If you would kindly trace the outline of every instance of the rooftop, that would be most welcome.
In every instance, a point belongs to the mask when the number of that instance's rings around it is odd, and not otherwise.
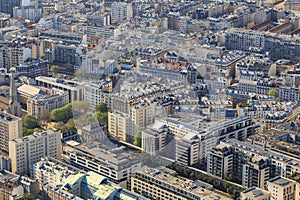
[[[198,181],[194,181],[186,179],[184,180],[180,178],[170,175],[167,171],[156,168],[143,167],[143,168],[138,171],[140,173],[154,178],[164,183],[166,183],[192,194],[206,199],[207,200],[216,200],[214,199],[223,200],[229,200],[230,198],[221,195],[209,190],[203,188],[203,184],[199,183]]]

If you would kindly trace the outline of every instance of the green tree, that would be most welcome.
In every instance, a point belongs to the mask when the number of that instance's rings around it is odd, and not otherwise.
[[[102,102],[103,103],[98,104],[96,107],[96,111],[99,112],[103,113],[107,113],[109,109],[108,108],[106,104]]]
[[[72,108],[72,104],[70,103],[64,106],[65,107],[55,109],[51,111],[50,115],[50,119],[53,121],[57,122],[58,121],[66,121],[72,118],[73,117]]]
[[[271,89],[268,91],[268,95],[271,96],[278,97],[278,93],[275,89]]]
[[[22,120],[23,120],[23,126],[28,129],[33,129],[38,127],[37,120],[32,116],[27,114],[27,115],[24,116]]]
[[[137,130],[134,137],[134,145],[135,145],[139,147],[141,147],[142,143],[142,132],[139,130]]]
[[[50,70],[51,74],[56,75],[58,73],[59,69],[60,68],[56,65],[52,65],[50,68]]]
[[[32,198],[32,194],[30,193],[24,193],[24,199],[27,200],[31,199]]]
[[[108,125],[108,113],[107,112],[105,113],[100,112],[96,112],[96,117],[99,123],[103,124]]]

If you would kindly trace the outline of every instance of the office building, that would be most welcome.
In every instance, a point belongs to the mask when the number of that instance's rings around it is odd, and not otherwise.
[[[0,111],[0,150],[6,152],[8,152],[9,148],[8,147],[8,141],[22,137],[22,119],[6,113],[4,113]]]
[[[24,137],[16,139],[9,141],[9,156],[11,160],[12,164],[12,172],[18,174],[23,175],[30,174],[32,170],[33,164],[39,161],[42,157],[49,156],[60,159],[61,155],[61,132],[55,129],[51,130],[34,132],[34,134]]]
[[[164,168],[155,168],[143,167],[135,173],[131,180],[131,191],[135,192],[144,196],[152,199],[179,200],[187,200],[185,199],[194,200],[216,200],[214,199],[223,200],[229,200],[230,198],[224,196],[216,193],[205,188],[205,186],[200,182],[189,180],[187,179],[183,180],[179,178],[174,176],[175,172],[171,170]]]
[[[67,91],[69,96],[69,102],[77,101],[81,101],[84,100],[84,84],[80,82],[70,80],[66,80],[49,77],[40,76],[35,79],[37,85],[40,86],[47,88],[56,88],[65,91]]]

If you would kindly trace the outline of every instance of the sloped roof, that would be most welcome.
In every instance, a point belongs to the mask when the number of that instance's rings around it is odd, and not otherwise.
[[[29,85],[24,84],[24,85],[21,86],[17,88],[18,92],[28,94],[26,95],[33,96],[39,94],[45,94],[45,92],[37,87]]]

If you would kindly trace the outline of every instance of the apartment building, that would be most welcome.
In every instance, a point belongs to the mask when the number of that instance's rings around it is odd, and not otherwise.
[[[126,19],[126,20],[130,20],[133,16],[133,12],[132,5],[131,3],[119,2],[114,2],[113,4],[112,2],[111,13],[111,20],[112,24],[119,22]]]
[[[109,98],[108,93],[112,91],[112,82],[110,79],[106,79],[98,82],[87,83],[85,86],[84,91],[84,100],[89,102],[90,103],[92,107],[96,107],[98,105],[103,102],[107,104],[109,100],[108,100]]]
[[[50,114],[51,111],[57,108],[63,107],[65,105],[69,103],[69,97],[68,92],[54,88],[49,91],[49,94],[45,95],[36,95],[27,99],[27,113],[39,119],[44,119],[49,118]]]
[[[197,134],[189,133],[190,134],[186,134],[184,137],[176,139],[175,150],[175,158],[176,162],[182,165],[192,166],[199,163],[200,162],[200,158],[199,154],[200,150],[200,138]]]
[[[118,102],[118,108],[120,105],[120,109],[115,110],[108,114],[108,127],[109,133],[113,136],[122,140],[123,141],[133,142],[135,133],[143,130],[150,124],[154,123],[155,113],[155,106],[153,103],[143,102],[138,104],[134,106],[129,107],[127,99],[121,98],[117,98],[113,97],[113,108]],[[129,114],[125,114],[128,112],[122,112],[117,110],[125,110],[128,105]],[[119,99],[121,101],[115,101]],[[122,101],[124,102],[119,102]]]
[[[299,37],[288,37],[284,35],[277,35],[269,33],[264,33],[257,31],[250,30],[244,31],[233,29],[226,32],[225,37],[225,45],[227,49],[232,50],[240,50],[254,52],[260,52],[263,50],[269,52],[271,60],[285,59],[294,61],[298,61],[300,57],[300,46]]]
[[[19,176],[18,176],[7,171],[2,170],[1,172],[0,170],[0,199],[3,200],[19,200],[23,199],[23,196],[25,192],[24,189],[20,183],[18,183]]]
[[[260,188],[253,187],[251,188],[244,190],[246,191],[241,192],[241,200],[271,200],[271,193],[267,191]]]
[[[0,150],[4,152],[8,152],[9,148],[8,147],[8,141],[22,137],[22,119],[14,116],[10,114],[0,111]]]
[[[269,180],[267,184],[268,190],[271,194],[272,197],[271,200],[294,200],[299,199],[299,190],[298,183],[289,179],[281,177],[276,177],[270,180]]]
[[[132,131],[132,124],[130,119],[129,116],[124,113],[116,111],[113,111],[108,113],[108,131],[110,135],[123,141],[127,141],[129,140],[128,136]]]
[[[146,129],[142,131],[142,146],[141,146],[143,150],[151,155],[155,155],[167,145],[167,131],[166,127],[162,124],[160,127],[156,125]]]
[[[271,156],[274,160],[283,160],[282,156],[266,152],[267,151],[257,149],[253,146],[247,144],[236,140],[227,140],[226,142],[222,142],[217,146],[211,150],[207,157],[207,171],[208,173],[219,177],[223,179],[228,179],[240,184],[247,188],[256,187],[264,189],[268,188],[267,187],[267,181],[271,178],[276,174],[281,173],[276,171],[276,167],[272,165],[272,161]]]
[[[207,172],[211,174],[212,175],[219,177],[223,179],[227,178],[232,173],[233,169],[233,158],[232,151],[230,145],[227,145],[223,143],[220,144],[213,148],[207,156]]]
[[[34,78],[38,76],[48,76],[49,74],[49,64],[47,61],[43,60],[35,60],[32,62],[25,62],[22,64],[15,67],[16,71],[19,75],[23,75],[32,78]]]
[[[108,129],[106,125],[102,125],[98,123],[93,123],[86,126],[82,127],[81,127],[77,129],[82,141],[87,143],[91,143],[96,140],[97,140],[101,141],[107,139],[107,133]]]
[[[87,40],[90,41],[92,36],[96,36],[100,37],[105,40],[117,37],[120,33],[120,29],[118,27],[112,26],[99,26],[101,27],[96,26],[92,26],[88,25],[87,28],[86,32],[87,36]]]
[[[83,48],[79,46],[72,45],[56,44],[54,46],[54,63],[63,64],[70,64],[72,65],[81,66],[81,58],[80,58],[83,53]]]
[[[198,155],[200,163],[204,163],[206,159],[207,153],[214,147],[222,141],[226,139],[233,138],[242,141],[246,141],[247,137],[255,133],[254,132],[256,127],[253,122],[249,117],[245,116],[230,120],[211,127],[206,130],[203,130],[194,125],[189,124],[178,121],[171,119],[164,119],[165,123],[168,128],[169,132],[175,139],[180,141],[176,144],[181,144],[181,140],[186,142],[185,136],[189,138],[189,142],[193,141],[196,134],[199,139],[199,150]],[[186,154],[184,155],[187,157],[190,155]],[[190,143],[194,145],[194,142]]]
[[[254,187],[263,188],[263,189],[267,187],[267,182],[270,178],[271,164],[270,160],[266,157],[260,156],[256,156],[254,157],[250,157],[249,161],[243,165],[242,180],[242,185],[245,187],[249,188]]]
[[[174,176],[175,172],[171,170],[164,168],[155,168],[143,167],[135,173],[131,180],[131,191],[135,192],[149,198],[154,199],[177,200],[187,200],[185,199],[194,200],[216,200],[214,199],[223,200],[229,200],[229,198],[206,189],[202,187],[203,185],[199,182],[186,179],[184,180]]]
[[[69,175],[73,175],[79,172],[81,170],[51,157],[43,157],[38,162],[34,164],[32,172],[32,177],[38,181],[40,189],[42,190],[45,185],[51,185],[55,187],[60,186],[63,182],[63,180],[67,178]]]
[[[12,163],[12,172],[18,174],[23,175],[30,174],[34,163],[39,162],[42,157],[49,156],[60,159],[61,155],[61,131],[54,129],[51,130],[34,132],[34,134],[24,137],[16,139],[9,141],[9,157]]]
[[[12,1],[1,0],[0,3],[0,12],[2,13],[6,13],[11,15],[12,17],[13,13],[13,8],[16,6],[20,6],[21,4],[21,0],[10,0]]]

